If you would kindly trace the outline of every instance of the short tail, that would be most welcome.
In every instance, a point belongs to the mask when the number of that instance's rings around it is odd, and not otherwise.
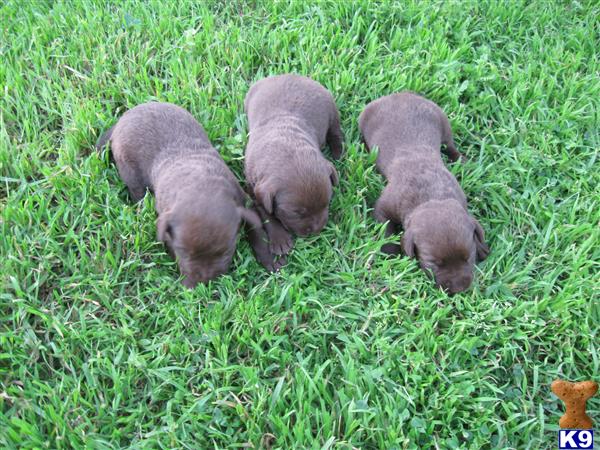
[[[100,152],[109,141],[112,135],[113,129],[114,131],[114,125],[113,127],[109,128],[100,138],[96,144],[96,149]]]

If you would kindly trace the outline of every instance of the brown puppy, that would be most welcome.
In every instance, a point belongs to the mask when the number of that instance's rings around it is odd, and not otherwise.
[[[321,149],[326,141],[335,160],[342,155],[343,136],[340,126],[338,112],[332,95],[320,84],[303,76],[289,74],[265,78],[255,83],[246,95],[245,108],[249,122],[250,135],[245,155],[245,173],[270,239],[271,252],[281,255],[289,252],[293,244],[290,232],[303,236],[318,233],[327,223],[329,203],[332,195],[332,186],[338,183],[338,174],[333,165],[322,156]]]
[[[185,286],[192,288],[199,282],[206,282],[226,272],[235,250],[238,229],[243,221],[247,225],[249,240],[260,263],[270,270],[277,270],[280,266],[268,250],[267,237],[256,212],[244,206],[246,196],[235,177],[211,144],[204,130],[189,112],[173,104],[153,102],[137,106],[125,113],[113,128],[104,135],[97,146],[101,148],[110,140],[112,154],[121,177],[127,186],[133,200],[138,201],[143,198],[147,189],[154,193],[156,201],[158,239],[165,243],[171,255],[177,258]]]
[[[387,253],[399,253],[401,249],[410,257],[417,257],[422,268],[432,271],[437,285],[453,294],[467,289],[473,280],[473,264],[486,258],[490,251],[484,241],[484,233],[480,223],[468,214],[466,198],[456,179],[446,168],[441,158],[440,147],[445,144],[445,152],[453,162],[461,157],[454,144],[449,123],[445,113],[434,103],[409,91],[384,97],[369,103],[359,118],[359,127],[368,148],[378,147],[377,168],[386,178],[388,182],[375,206],[375,217],[381,223],[387,222],[386,237],[394,233],[398,225],[402,225],[404,232],[401,248],[394,244],[384,246],[382,250]]]

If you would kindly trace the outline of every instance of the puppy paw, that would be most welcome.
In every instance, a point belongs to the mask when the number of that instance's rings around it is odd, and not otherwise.
[[[270,272],[275,272],[279,271],[282,267],[286,265],[287,261],[286,256],[278,256],[271,254],[266,254],[262,255],[257,255],[257,258],[260,263],[264,267]]]
[[[278,228],[272,231],[269,235],[269,249],[273,254],[278,255],[285,255],[289,253],[293,246],[293,239],[290,233],[282,228]]]
[[[281,268],[287,264],[287,258],[284,256],[276,256],[273,260],[272,269],[269,270],[272,272],[276,272],[280,270]]]

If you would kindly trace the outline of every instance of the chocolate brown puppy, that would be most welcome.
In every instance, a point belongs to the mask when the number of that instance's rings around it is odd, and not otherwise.
[[[140,201],[148,188],[155,196],[156,202],[158,239],[165,243],[170,254],[177,258],[184,285],[191,288],[199,282],[206,282],[226,272],[235,250],[238,231],[242,222],[247,225],[249,241],[259,262],[270,270],[277,270],[282,262],[276,262],[268,249],[267,238],[258,215],[255,211],[244,206],[247,199],[237,180],[210,142],[204,130],[189,112],[173,104],[153,102],[140,105],[126,112],[113,127],[100,139],[99,148],[110,141],[112,154],[120,175],[127,186],[133,201]]]
[[[269,237],[271,251],[279,255],[288,253],[293,245],[291,233],[303,236],[318,233],[325,225],[328,219],[328,210],[333,187],[338,181],[338,174],[333,165],[321,154],[321,149],[327,141],[334,159],[339,159],[343,150],[343,135],[340,128],[339,115],[332,95],[320,84],[306,77],[290,74],[265,78],[255,83],[246,95],[245,108],[249,122],[250,135],[245,155],[245,173]]]
[[[453,162],[462,156],[456,149],[447,117],[436,104],[409,91],[383,97],[368,104],[359,118],[359,126],[368,150],[378,146],[377,167],[387,180],[387,184],[375,206],[375,218],[382,223],[387,222],[386,237],[396,232],[400,224],[404,230],[401,246],[390,244],[381,248],[384,252],[394,254],[403,250],[406,255],[418,258],[421,268],[432,271],[437,285],[453,294],[467,289],[472,284],[474,263],[486,258],[490,250],[484,241],[484,232],[479,222],[468,213],[466,198],[456,179],[446,168],[440,154],[440,145],[445,144],[445,152]]]

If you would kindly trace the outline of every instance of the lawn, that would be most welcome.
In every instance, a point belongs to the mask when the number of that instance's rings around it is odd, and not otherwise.
[[[557,377],[577,381],[600,378],[600,283],[600,209],[598,149],[600,145],[600,5],[594,1],[402,2],[329,1],[103,2],[9,0],[0,7],[0,437],[1,448],[215,448],[401,449],[406,448],[557,448],[558,421],[564,407],[549,389]],[[176,266],[156,239],[153,197],[132,205],[107,151],[95,152],[95,141],[126,109],[150,100],[170,101],[186,108],[202,123],[216,148],[241,180],[247,128],[242,102],[251,83],[269,74],[302,73],[326,85],[337,101],[346,138],[346,154],[336,165],[340,175],[326,229],[316,237],[298,239],[285,269],[270,275],[258,265],[245,239],[241,239],[229,274],[191,291],[181,286]],[[470,161],[451,166],[487,236],[492,255],[477,268],[472,290],[450,297],[434,287],[413,259],[384,257],[378,249],[386,239],[370,213],[384,183],[360,142],[357,117],[369,100],[404,89],[420,92],[439,104],[449,115],[457,145]],[[588,413],[600,425],[600,395],[589,402]]]

